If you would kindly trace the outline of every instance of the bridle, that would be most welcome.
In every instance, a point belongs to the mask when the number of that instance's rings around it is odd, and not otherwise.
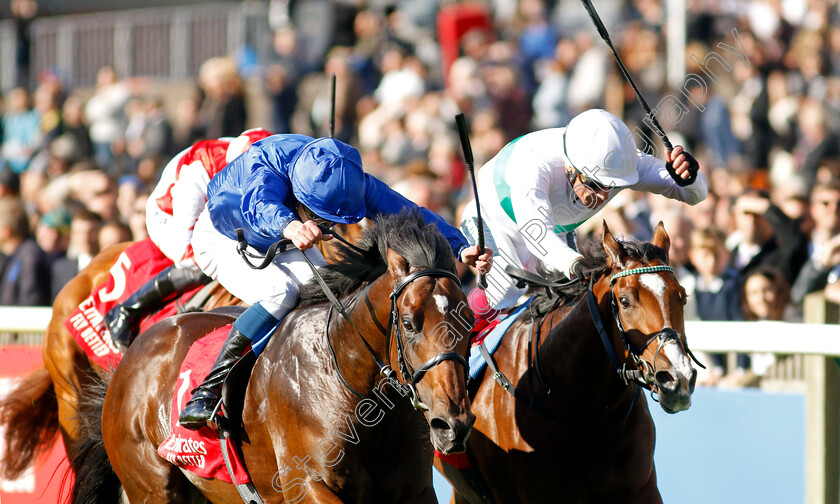
[[[650,390],[654,393],[658,393],[658,386],[655,381],[656,370],[656,358],[667,343],[675,341],[690,358],[701,367],[705,368],[697,359],[688,347],[687,341],[680,340],[678,331],[666,326],[649,337],[644,344],[637,348],[630,341],[621,318],[615,294],[614,287],[618,279],[626,276],[653,273],[668,272],[675,274],[674,268],[666,265],[655,265],[629,269],[611,274],[609,282],[610,310],[623,344],[626,355],[630,358],[636,369],[628,368],[627,363],[621,363],[610,340],[600,315],[594,293],[594,278],[590,278],[590,283],[587,293],[587,301],[591,316],[607,353],[619,376],[627,384],[633,382]],[[653,364],[642,358],[642,353],[656,340],[657,347],[653,360]]]
[[[395,284],[390,294],[391,303],[387,329],[380,324],[366,291],[365,300],[371,317],[375,324],[386,337],[385,355],[389,357],[392,335],[396,342],[398,367],[403,380],[396,379],[396,373],[392,367],[381,359],[346,313],[345,318],[355,330],[385,378],[391,380],[391,384],[407,388],[410,395],[410,401],[415,409],[427,411],[429,407],[420,400],[415,387],[431,369],[449,359],[462,364],[465,369],[465,376],[469,376],[467,360],[463,355],[453,351],[440,353],[415,368],[406,357],[407,352],[404,337],[401,330],[400,315],[397,299],[406,287],[415,280],[422,277],[451,278],[460,287],[460,280],[455,273],[447,270],[431,268],[417,271],[406,276]],[[326,336],[334,365],[345,388],[361,399],[367,397],[351,386],[344,377],[339,367],[337,357],[331,342],[328,331],[333,309],[343,312],[343,308],[333,303],[328,312],[326,330]],[[327,288],[325,282],[321,288]]]

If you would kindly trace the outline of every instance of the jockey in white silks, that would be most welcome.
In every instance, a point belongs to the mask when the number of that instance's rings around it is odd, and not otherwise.
[[[471,307],[479,319],[490,320],[502,309],[513,305],[528,288],[519,288],[503,270],[508,264],[536,274],[540,267],[560,272],[571,278],[582,277],[580,254],[577,249],[575,229],[598,212],[603,205],[624,189],[650,192],[693,205],[705,199],[708,191],[706,179],[688,161],[680,145],[666,155],[666,161],[673,163],[674,175],[669,174],[664,161],[638,151],[633,133],[620,119],[604,110],[592,109],[575,116],[566,127],[541,130],[524,135],[510,142],[478,171],[477,182],[486,245],[494,250],[494,268],[487,276],[487,289],[475,289],[469,297]],[[461,228],[471,244],[477,243],[477,219],[474,199],[463,213]]]

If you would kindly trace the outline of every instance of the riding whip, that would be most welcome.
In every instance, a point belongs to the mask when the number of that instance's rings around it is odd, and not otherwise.
[[[590,0],[581,0],[584,6],[588,12],[599,34],[610,49],[622,73],[632,88],[644,110],[647,115],[656,129],[665,146],[669,152],[673,151],[673,146],[652,111],[649,105],[639,90],[623,63],[612,42],[608,32],[594,6]],[[686,152],[682,152],[689,164],[689,179],[683,179],[677,175],[671,163],[666,163],[666,168],[671,176],[679,186],[683,187],[692,184],[696,178],[699,169],[699,165],[695,159]]]
[[[336,100],[335,96],[336,92],[336,74],[332,72],[331,81],[331,97],[330,120],[330,138],[334,138],[335,134],[335,106]]]
[[[475,202],[477,217],[477,226],[479,255],[484,254],[485,249],[484,240],[483,221],[481,217],[479,198],[474,170],[474,159],[469,138],[464,114],[459,112],[455,117],[465,160],[471,177],[473,190],[475,198]],[[486,279],[484,273],[480,271],[478,279],[478,287],[483,290],[487,287]]]

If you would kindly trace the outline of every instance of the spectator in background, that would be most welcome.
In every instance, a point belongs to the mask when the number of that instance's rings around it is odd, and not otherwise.
[[[0,257],[0,305],[9,306],[45,306],[50,304],[50,271],[49,262],[46,255],[31,235],[29,222],[20,199],[13,197],[0,198]]]
[[[34,105],[33,109],[40,119],[40,127],[42,142],[43,145],[47,145],[54,140],[60,132],[62,119],[58,104],[60,91],[60,87],[56,81],[50,81],[42,84],[37,87],[34,93],[33,98]]]
[[[71,222],[69,243],[67,256],[72,264],[66,268],[68,272],[72,271],[73,276],[89,264],[92,258],[100,251],[98,243],[98,234],[103,224],[101,216],[86,209],[83,209],[76,212],[73,216]]]
[[[132,241],[132,232],[129,226],[117,220],[110,220],[101,226],[98,236],[98,249],[103,250],[120,243]]]
[[[840,137],[827,128],[825,106],[817,100],[806,100],[802,105],[799,111],[798,122],[800,137],[792,152],[796,169],[804,176],[809,188],[813,185],[816,179],[817,171],[824,158],[829,157],[837,157],[840,153]]]
[[[173,130],[164,114],[162,101],[158,98],[150,97],[137,99],[137,110],[130,120],[126,129],[125,138],[127,143],[126,147],[129,155],[136,160],[151,157],[161,159],[168,157],[172,152],[173,144],[172,140]]]
[[[840,263],[840,180],[818,185],[812,190],[811,197],[810,214],[814,222],[814,227],[808,247],[809,257],[796,279],[792,288],[792,298],[795,303],[801,304],[807,294],[823,289],[826,284],[829,273],[833,267]]]
[[[146,207],[150,194],[147,192],[142,192],[137,194],[133,206],[133,210],[128,219],[128,224],[132,232],[132,237],[134,241],[139,241],[149,237],[146,224]]]
[[[79,97],[71,95],[64,102],[62,106],[61,117],[61,124],[59,134],[56,140],[63,139],[67,139],[72,146],[73,157],[69,160],[71,164],[84,159],[89,159],[93,154],[93,148],[88,127],[84,123],[84,108],[83,103]]]
[[[197,123],[202,132],[202,137],[207,138],[234,137],[246,129],[247,115],[242,83],[238,75],[235,62],[230,58],[219,57],[209,59],[202,64],[199,74],[199,85],[204,93],[204,97],[199,108]]]
[[[771,266],[761,266],[749,272],[742,283],[742,306],[745,320],[750,321],[766,320],[771,321],[801,322],[801,318],[797,314],[795,309],[790,303],[790,285],[781,271]],[[751,354],[751,369],[754,375],[760,376],[764,375],[767,369],[775,363],[776,359],[773,354]],[[740,383],[750,384],[754,380],[746,373]]]
[[[265,83],[272,105],[271,125],[274,132],[278,133],[292,133],[292,118],[298,101],[297,88],[299,74],[298,47],[296,31],[291,26],[281,28],[275,31],[273,37],[273,51],[266,69]]]
[[[772,266],[781,271],[789,283],[794,279],[807,259],[807,238],[800,230],[797,222],[789,218],[779,208],[772,204],[766,191],[748,189],[737,198],[734,210],[735,215],[736,231],[730,238],[729,248],[733,251],[729,266],[739,271],[742,278],[752,269],[762,265]]]
[[[0,197],[13,196],[20,196],[20,176],[6,166],[0,163]]]
[[[686,290],[688,296],[685,312],[685,320],[724,321],[734,321],[743,319],[740,300],[740,283],[738,272],[727,266],[730,253],[726,248],[724,233],[717,228],[710,227],[694,229],[691,233],[689,255],[697,273],[686,279],[681,279],[681,283]],[[713,386],[727,371],[726,355],[721,354],[710,354],[713,366],[705,383]],[[737,367],[743,370],[749,369],[749,357],[745,354],[737,354]]]
[[[34,0],[11,0],[11,6],[12,16],[14,21],[15,33],[15,64],[16,86],[27,88],[29,84],[30,67],[31,57],[31,41],[30,26],[37,13],[37,2]]]
[[[122,138],[125,128],[124,108],[130,96],[129,89],[125,84],[118,81],[117,75],[112,67],[107,66],[100,69],[97,74],[96,91],[85,106],[85,115],[90,128],[90,136],[93,143],[95,160],[102,169],[110,171],[111,163],[114,159],[111,144]]]
[[[51,277],[50,300],[54,301],[59,292],[75,275],[76,269],[75,265],[67,266],[70,262],[66,256],[69,243],[69,234],[71,219],[67,211],[62,208],[50,212],[42,216],[35,230],[35,236],[38,243],[47,255],[50,266]]]
[[[23,88],[15,88],[8,94],[6,111],[2,118],[2,126],[3,132],[1,153],[9,167],[16,173],[22,173],[28,166],[31,158],[41,144],[42,140],[40,129],[40,120],[36,112],[30,109],[28,92]]]

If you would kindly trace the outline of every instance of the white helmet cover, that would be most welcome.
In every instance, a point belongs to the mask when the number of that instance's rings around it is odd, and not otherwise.
[[[627,126],[616,116],[602,109],[590,109],[574,117],[565,128],[563,143],[564,156],[569,165],[587,176],[592,178],[604,187],[624,187],[636,183],[639,177],[636,166],[638,155],[635,139]]]

